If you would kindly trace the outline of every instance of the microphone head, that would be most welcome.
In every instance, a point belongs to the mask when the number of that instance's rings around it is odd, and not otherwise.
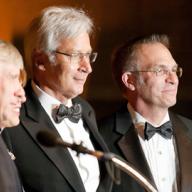
[[[53,147],[57,145],[57,136],[52,133],[48,131],[42,131],[44,130],[40,131],[39,131],[36,136],[36,137],[39,142],[40,143],[45,146],[48,147]]]

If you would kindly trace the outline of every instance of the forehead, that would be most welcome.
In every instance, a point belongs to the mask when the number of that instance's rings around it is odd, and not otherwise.
[[[75,37],[66,39],[61,39],[59,45],[58,49],[65,50],[74,51],[72,50],[77,51],[86,51],[91,49],[90,41],[90,37],[89,37],[88,33],[84,32],[85,33],[82,33]]]
[[[137,50],[137,55],[140,65],[146,67],[160,66],[164,66],[171,67],[177,65],[168,48],[166,48],[163,44],[159,43],[147,43],[149,44],[144,44],[139,46]]]
[[[0,61],[1,67],[6,66],[10,66],[8,65],[12,66],[10,67],[17,66],[17,68],[23,68],[23,61],[21,56],[16,54],[11,54],[3,53],[5,54],[0,53]]]
[[[13,59],[9,59],[5,58],[7,59],[0,58],[0,70],[3,75],[4,73],[9,74],[18,73],[22,67],[23,66],[22,63],[21,63],[17,61],[18,62],[11,60]]]
[[[23,65],[23,60],[21,55],[17,49],[13,46],[10,44],[0,44],[0,61],[7,64],[12,64],[17,65],[22,67]]]

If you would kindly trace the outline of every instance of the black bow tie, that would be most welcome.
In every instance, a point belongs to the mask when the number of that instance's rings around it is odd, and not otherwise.
[[[149,140],[155,133],[161,134],[160,135],[167,139],[171,139],[173,133],[172,126],[171,122],[169,121],[165,123],[159,127],[154,127],[150,124],[146,122],[145,124],[144,135],[145,139]]]
[[[68,118],[71,121],[75,123],[79,123],[78,122],[81,117],[82,109],[80,104],[76,104],[76,102],[72,107],[68,107],[63,104],[60,104],[60,105],[56,112],[55,113],[54,117],[55,117],[54,119],[56,123],[60,123],[64,118]]]

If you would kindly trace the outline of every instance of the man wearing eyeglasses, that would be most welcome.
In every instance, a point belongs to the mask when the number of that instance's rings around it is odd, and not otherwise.
[[[137,169],[154,185],[158,192],[187,192],[192,191],[192,159],[192,132],[191,130],[192,124],[191,120],[170,112],[169,109],[171,106],[175,105],[179,80],[182,75],[182,68],[176,63],[169,50],[169,38],[165,35],[154,34],[149,36],[138,38],[125,43],[117,49],[114,55],[112,64],[113,68],[113,75],[127,102],[121,109],[112,115],[101,120],[100,125],[100,130],[111,151],[121,156]],[[140,192],[144,190],[134,179],[122,173],[122,180],[121,185],[113,187],[113,192]]]
[[[90,36],[92,32],[93,26],[92,20],[87,16],[83,10],[67,7],[50,7],[42,11],[41,15],[32,22],[25,39],[25,56],[28,73],[31,78],[26,87],[26,94],[27,100],[25,104],[22,108],[21,117],[21,122],[16,131],[12,130],[8,132],[16,159],[16,163],[26,192],[93,192],[110,191],[112,182],[108,175],[102,162],[100,162],[94,157],[89,155],[79,154],[67,148],[49,148],[44,146],[39,143],[36,137],[37,133],[42,129],[50,131],[62,138],[65,142],[72,143],[81,144],[91,150],[98,150],[107,151],[106,145],[98,132],[94,112],[91,106],[84,100],[78,96],[83,92],[84,85],[88,76],[92,71],[91,63],[95,62],[97,54],[93,52],[90,43]]]

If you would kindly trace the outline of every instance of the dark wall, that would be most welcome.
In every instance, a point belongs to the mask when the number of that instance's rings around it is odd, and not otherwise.
[[[173,54],[175,59],[182,68],[183,66],[184,74],[180,82],[177,105],[171,109],[192,119],[192,83],[191,79],[192,71],[191,59],[192,51],[192,45],[191,47],[192,38],[191,34],[192,30],[192,22],[191,18],[192,14],[192,7],[190,1],[173,1],[169,0],[153,1],[154,0],[132,1],[122,0],[117,2],[102,3],[106,8],[106,13],[104,16],[97,44],[97,49],[99,53],[99,57],[94,67],[94,72],[90,79],[88,93],[88,98],[95,108],[97,113],[98,118],[102,117],[114,110],[119,106],[122,101],[122,98],[118,89],[113,82],[111,74],[110,63],[111,54],[114,48],[115,47],[122,42],[134,36],[152,33],[164,33],[169,35],[171,41]],[[106,5],[110,4],[110,8]],[[108,25],[104,23],[110,23]]]
[[[88,12],[94,20],[96,25],[96,33],[93,45],[99,55],[97,62],[93,66],[94,71],[88,80],[84,95],[92,104],[96,110],[98,118],[104,116],[117,108],[122,100],[122,98],[118,89],[115,85],[111,76],[110,61],[112,50],[122,42],[134,36],[152,33],[165,33],[169,35],[173,46],[173,53],[176,60],[184,70],[184,74],[180,82],[178,97],[178,104],[172,109],[191,118],[192,116],[192,85],[191,81],[192,69],[191,61],[192,49],[192,5],[191,0],[121,0],[57,0],[35,0],[31,1],[21,0],[12,0],[8,1],[4,0],[0,0],[1,5],[0,8],[0,36],[14,41],[18,47],[22,50],[22,40],[23,32],[32,18],[38,14],[40,10],[48,6],[55,5],[63,5],[81,7]]]

